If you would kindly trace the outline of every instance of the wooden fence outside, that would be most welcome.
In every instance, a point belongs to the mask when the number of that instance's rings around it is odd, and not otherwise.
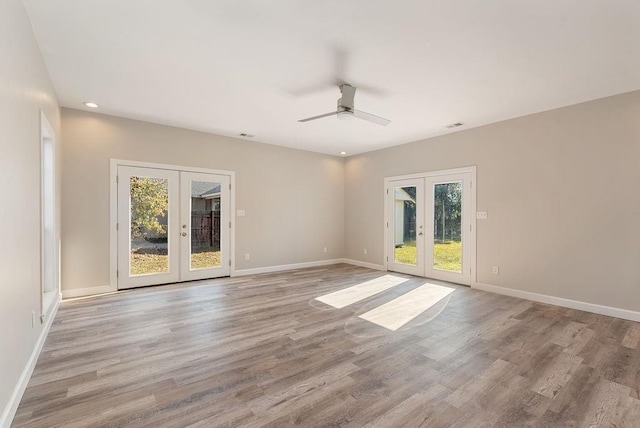
[[[191,245],[192,249],[201,249],[213,247],[214,250],[219,250],[220,246],[220,212],[192,211],[191,216]]]

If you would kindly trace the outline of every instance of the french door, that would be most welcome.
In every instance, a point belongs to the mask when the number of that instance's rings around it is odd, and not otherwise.
[[[172,170],[118,165],[117,212],[117,265],[118,290],[143,286],[217,277],[229,275],[229,220],[230,177],[225,175],[197,173]]]
[[[427,177],[425,180],[426,204],[425,276],[446,281],[470,285],[471,276],[470,263],[470,233],[471,217],[470,206],[471,178],[469,173]]]
[[[414,275],[423,276],[425,259],[424,250],[424,235],[425,231],[424,224],[424,179],[408,179],[391,182],[386,191],[388,206],[388,213],[390,220],[387,225],[388,265],[389,270]]]
[[[472,223],[471,198],[472,172],[457,172],[455,173],[431,173],[422,177],[387,181],[386,191],[387,209],[387,266],[389,270],[469,285],[471,281],[471,227]]]

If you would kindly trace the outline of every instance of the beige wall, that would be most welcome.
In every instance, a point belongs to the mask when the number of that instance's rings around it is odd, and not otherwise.
[[[60,143],[60,116],[55,94],[21,0],[0,1],[0,197],[0,223],[3,227],[0,249],[0,340],[0,413],[0,427],[12,394],[42,331],[39,320],[33,329],[31,323],[32,310],[39,319],[40,307],[40,109],[44,111],[55,131]]]
[[[633,92],[426,140],[348,158],[345,165],[346,257],[376,264],[383,264],[383,177],[473,165],[477,165],[477,210],[488,212],[488,220],[477,220],[477,282],[638,311],[640,304],[640,92]],[[493,265],[500,266],[500,275],[493,275],[491,271]],[[368,255],[363,255],[363,248],[368,248]]]
[[[109,285],[109,178],[110,158],[205,168],[236,171],[236,208],[246,210],[246,216],[236,218],[236,270],[341,258],[343,253],[344,229],[344,163],[342,158],[258,143],[65,108],[62,112],[64,141],[63,156],[63,193],[62,280],[63,290]],[[244,253],[251,253],[251,260],[245,261]],[[322,252],[326,245],[328,253]]]

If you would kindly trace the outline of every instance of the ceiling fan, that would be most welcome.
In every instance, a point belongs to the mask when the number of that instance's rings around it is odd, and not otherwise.
[[[299,120],[298,122],[306,122],[331,116],[336,116],[340,119],[349,119],[356,118],[365,120],[382,126],[386,126],[392,121],[355,109],[354,106],[354,100],[356,88],[347,84],[342,84],[339,86],[342,96],[337,102],[337,110],[333,112],[320,115]]]

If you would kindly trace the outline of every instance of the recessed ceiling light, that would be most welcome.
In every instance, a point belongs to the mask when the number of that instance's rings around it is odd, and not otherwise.
[[[84,102],[83,104],[88,107],[93,108],[98,108],[98,105],[96,103],[90,102]]]
[[[342,155],[346,155],[347,153],[344,151],[342,151],[338,154]]]

